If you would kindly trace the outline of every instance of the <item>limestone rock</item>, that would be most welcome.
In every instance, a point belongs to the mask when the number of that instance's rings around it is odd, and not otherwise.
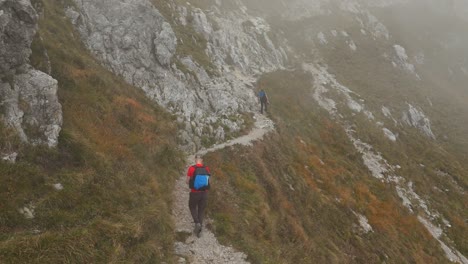
[[[35,211],[35,207],[32,205],[27,205],[29,206],[25,206],[22,208],[18,209],[19,213],[23,215],[26,219],[32,219],[36,216],[34,215]]]
[[[55,183],[57,184],[53,184],[53,188],[58,191],[60,191],[64,189],[63,185],[60,183]]]
[[[4,161],[11,163],[15,163],[16,161],[16,160],[18,153],[14,152],[13,153],[1,154],[1,159]]]
[[[431,123],[430,119],[426,116],[422,110],[410,104],[408,104],[408,111],[403,113],[403,120],[407,125],[412,126],[420,130],[423,134],[432,139],[436,138],[431,128]]]
[[[31,53],[30,46],[37,29],[37,14],[28,0],[5,0],[0,2],[0,9],[2,13],[0,17],[0,74],[8,72],[29,62],[29,57]]]
[[[275,47],[268,35],[270,28],[264,19],[257,17],[252,17],[240,11],[234,11],[231,13],[212,17],[220,29],[216,31],[212,32],[207,50],[208,55],[212,58],[213,62],[220,71],[228,71],[231,65],[238,71],[245,75],[250,76],[279,69],[283,67],[287,60],[284,53],[280,49]]]
[[[45,144],[52,147],[57,145],[62,123],[62,109],[57,97],[58,82],[50,76],[40,71],[34,69],[28,64],[31,51],[30,47],[37,29],[37,14],[29,0],[2,0],[0,4],[1,13],[0,18],[0,58],[0,105],[2,109],[0,117],[6,124],[16,129],[20,138],[25,142],[29,142],[33,144]]]
[[[229,132],[236,132],[241,128],[242,120],[229,121],[229,117],[234,116],[240,112],[252,112],[256,107],[257,101],[252,89],[255,80],[254,75],[282,68],[287,58],[284,49],[277,48],[267,35],[269,27],[265,20],[250,16],[238,10],[230,11],[227,15],[216,10],[208,14],[201,10],[191,7],[173,7],[175,21],[197,32],[206,39],[206,50],[194,50],[195,53],[207,55],[208,60],[200,61],[193,57],[177,55],[178,45],[184,45],[183,41],[177,39],[175,30],[149,0],[74,0],[76,9],[67,12],[89,50],[110,70],[124,78],[127,82],[144,90],[147,96],[178,116],[179,123],[184,123],[196,120],[196,130],[192,125],[179,134],[187,149],[192,149],[194,144],[199,147],[200,138],[207,136],[215,136],[219,140],[224,139],[226,131],[219,125],[229,126]],[[253,26],[247,30],[244,26],[249,20]],[[210,130],[216,132],[200,135]],[[213,30],[215,22],[217,30]]]
[[[80,16],[80,14],[71,8],[67,8],[65,11],[65,15],[69,18],[73,25],[75,25]]]
[[[162,26],[162,30],[161,31],[154,41],[156,48],[156,55],[159,62],[164,66],[169,66],[172,57],[176,50],[177,43],[177,39],[174,32],[168,22],[164,22]]]
[[[201,34],[205,37],[205,39],[209,40],[213,30],[211,25],[208,21],[207,17],[203,11],[201,9],[195,8],[192,13],[194,30]]]
[[[22,140],[34,144],[44,144],[53,147],[57,145],[62,123],[62,114],[61,107],[57,97],[57,81],[48,75],[42,72],[32,69],[30,69],[25,73],[14,76],[13,88],[7,83],[0,84],[0,95],[2,96],[4,109],[3,118],[5,122],[17,130]]]

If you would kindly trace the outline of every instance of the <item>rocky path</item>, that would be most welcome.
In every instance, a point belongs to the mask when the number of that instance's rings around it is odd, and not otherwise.
[[[179,263],[247,263],[245,254],[237,251],[232,248],[233,247],[221,245],[211,231],[205,228],[203,229],[202,236],[198,238],[192,234],[193,226],[192,219],[188,208],[189,190],[185,182],[186,177],[185,172],[176,182],[173,194],[174,200],[174,205],[172,214],[176,225],[176,229],[178,240],[174,246],[176,255],[180,256]],[[249,134],[243,136],[212,147],[208,149],[202,149],[197,153],[204,154],[238,144],[245,145],[251,145],[253,141],[259,140],[267,133],[274,130],[274,123],[269,119],[262,115],[257,115],[254,117],[256,121],[254,128]],[[193,163],[194,158],[194,154],[188,157],[187,166]],[[212,221],[207,218],[206,222]]]

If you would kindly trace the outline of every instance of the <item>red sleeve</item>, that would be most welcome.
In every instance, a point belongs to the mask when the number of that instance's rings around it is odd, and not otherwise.
[[[195,170],[194,166],[190,166],[187,172],[187,176],[189,177],[193,177],[193,174]]]
[[[205,170],[206,169],[208,173],[211,173],[209,167],[207,166],[205,166]]]

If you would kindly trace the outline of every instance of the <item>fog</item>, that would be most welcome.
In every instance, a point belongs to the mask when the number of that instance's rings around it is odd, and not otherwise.
[[[272,33],[286,39],[295,52],[301,54],[297,60],[301,61],[314,60],[318,57],[344,79],[356,79],[360,83],[372,83],[374,89],[379,89],[378,85],[384,81],[394,82],[387,87],[389,97],[381,100],[394,100],[400,102],[415,101],[428,110],[442,137],[450,145],[455,147],[466,159],[468,146],[468,101],[468,1],[464,0],[359,0],[351,1],[317,0],[242,0],[249,13],[265,18],[272,27]],[[388,68],[388,78],[383,77],[379,83],[366,79],[379,74],[372,69],[385,58],[391,62],[395,45],[403,47],[407,57],[407,63],[413,67],[421,80],[406,80],[407,76],[403,74],[396,80],[392,80],[392,69]],[[330,32],[349,32],[349,39],[341,41]],[[351,38],[357,50],[350,54],[347,47]],[[348,70],[354,68],[362,68],[365,73]],[[323,36],[325,40],[322,44],[317,35]],[[370,90],[364,90],[372,94],[378,94]],[[364,31],[367,35],[360,34]]]

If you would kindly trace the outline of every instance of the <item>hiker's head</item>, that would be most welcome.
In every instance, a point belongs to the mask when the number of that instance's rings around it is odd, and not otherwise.
[[[195,162],[198,164],[202,164],[203,162],[203,158],[201,154],[196,154],[195,157]]]

